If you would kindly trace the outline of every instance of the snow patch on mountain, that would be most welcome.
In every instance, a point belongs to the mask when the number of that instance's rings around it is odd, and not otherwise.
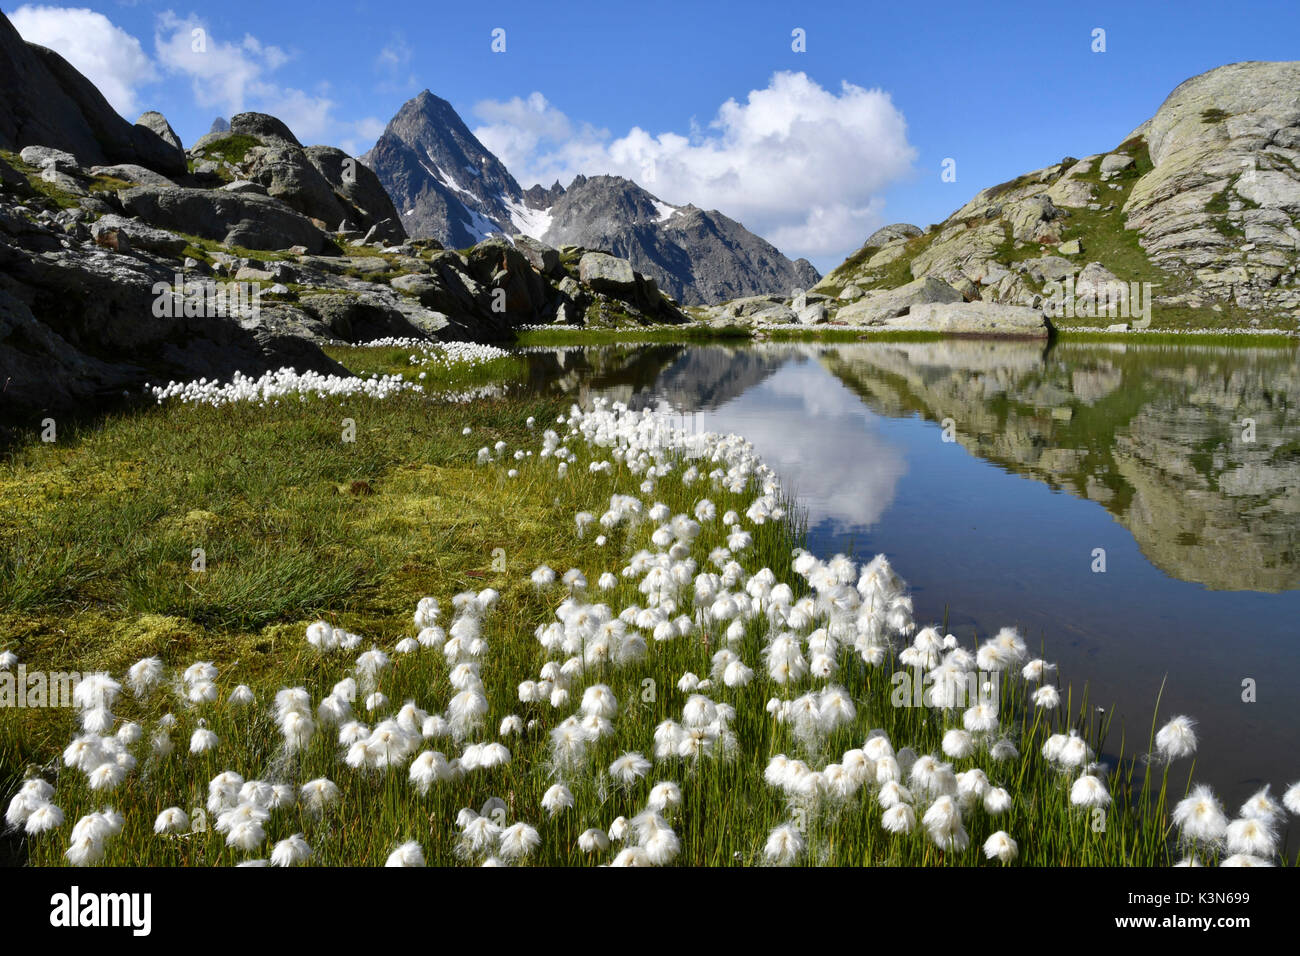
[[[668,221],[679,209],[675,207],[656,199],[651,199],[654,205],[659,214],[655,221],[660,223]]]
[[[502,196],[502,202],[509,211],[511,223],[519,233],[540,240],[550,227],[552,221],[551,206],[540,210],[533,209],[522,203],[513,200],[508,197]]]

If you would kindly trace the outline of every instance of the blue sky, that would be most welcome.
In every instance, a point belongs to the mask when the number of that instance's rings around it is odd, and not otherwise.
[[[111,0],[70,5],[4,5],[24,36],[57,48],[95,80],[129,119],[145,108],[162,110],[187,144],[206,131],[214,115],[255,108],[284,117],[303,139],[364,151],[403,101],[427,87],[450,102],[527,187],[535,177],[611,171],[633,176],[666,201],[720,208],[774,242],[788,255],[806,255],[824,270],[834,266],[877,225],[900,220],[923,225],[943,219],[979,189],[1057,160],[1108,149],[1150,115],[1178,82],[1214,66],[1245,59],[1279,60],[1300,57],[1300,21],[1295,2],[1138,2],[1053,5],[1034,2],[909,4],[847,3],[564,3],[276,2],[205,4]],[[955,159],[956,182],[942,182],[941,165]],[[505,30],[505,52],[492,52],[493,29]],[[192,51],[193,29],[205,30],[202,56]],[[1105,29],[1105,53],[1091,50],[1096,28]],[[805,30],[805,52],[792,50],[794,29]]]

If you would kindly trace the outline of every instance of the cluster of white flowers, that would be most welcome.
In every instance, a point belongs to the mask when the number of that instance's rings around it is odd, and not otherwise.
[[[312,371],[302,372],[287,367],[268,372],[255,379],[237,371],[230,382],[222,383],[204,378],[185,383],[172,381],[165,386],[150,386],[149,391],[159,404],[174,399],[184,403],[217,407],[239,402],[252,403],[262,406],[278,404],[281,399],[296,398],[303,401],[309,396],[320,398],[342,399],[360,396],[376,399],[383,399],[403,391],[423,392],[423,387],[398,375],[363,378],[351,376],[325,375]]]
[[[574,538],[625,536],[619,559],[598,574],[538,565],[525,580],[531,600],[546,599],[555,617],[536,626],[535,676],[493,680],[490,638],[500,594],[493,588],[457,593],[445,629],[440,601],[423,596],[395,646],[362,649],[363,637],[323,620],[304,629],[314,675],[339,667],[332,689],[315,702],[306,686],[279,688],[269,708],[279,735],[269,780],[247,780],[231,768],[209,782],[207,809],[228,848],[259,856],[277,832],[268,859],[248,859],[247,865],[297,865],[313,855],[291,808],[319,818],[341,802],[343,789],[324,776],[297,787],[289,783],[304,754],[332,754],[346,782],[410,788],[413,800],[467,778],[493,782],[514,771],[512,750],[539,742],[553,783],[533,809],[493,798],[479,811],[460,809],[449,841],[460,858],[490,865],[520,863],[538,855],[543,833],[509,812],[530,809],[553,818],[577,812],[579,792],[629,799],[660,775],[687,778],[712,764],[734,764],[745,744],[739,731],[762,717],[748,686],[769,681],[768,717],[787,751],[769,758],[762,778],[784,797],[791,819],[773,828],[753,858],[788,866],[809,853],[808,819],[842,813],[864,795],[881,808],[880,827],[893,836],[919,831],[945,853],[961,854],[977,839],[986,859],[1011,863],[1021,852],[1016,840],[993,822],[1011,809],[1015,798],[975,763],[987,754],[988,768],[1021,758],[999,719],[999,679],[1013,672],[1032,685],[1030,714],[1049,719],[1059,704],[1051,663],[1029,657],[1024,639],[1012,628],[1003,628],[972,652],[934,627],[918,627],[905,583],[882,554],[860,565],[842,554],[825,561],[803,550],[792,555],[799,591],[765,567],[749,573],[742,563],[765,522],[785,515],[779,482],[741,438],[678,430],[670,413],[599,403],[589,412],[575,407],[542,434],[540,451],[485,446],[476,456],[482,464],[573,463],[579,445],[623,473],[651,482],[678,471],[695,500],[680,513],[653,498],[620,493],[574,516]],[[82,728],[62,756],[94,792],[113,792],[137,769],[134,749],[146,730],[112,713],[123,686],[144,700],[169,674],[161,660],[150,656],[129,667],[123,685],[108,674],[87,674],[73,690]],[[1230,822],[1208,787],[1196,787],[1172,816],[1192,854],[1225,851],[1231,864],[1267,864],[1277,856],[1283,807],[1300,815],[1300,783],[1275,802],[1266,786]],[[921,753],[876,727],[846,688],[854,672],[896,661],[923,683],[921,704],[942,714],[942,753]],[[681,785],[665,778],[650,786],[642,812],[580,833],[576,847],[586,855],[614,853],[610,865],[664,865],[678,858],[682,846],[670,820],[684,806]],[[683,673],[676,683],[681,713],[645,731],[639,705],[619,700],[610,684],[669,649],[703,646],[708,674]],[[1110,806],[1106,769],[1077,729],[1048,735],[1041,751],[1073,806],[1096,812]],[[194,724],[189,751],[207,763],[234,750],[205,725],[219,699],[215,664],[199,660],[171,674],[180,712]],[[11,799],[5,821],[36,836],[63,826],[52,784],[34,776]],[[124,827],[121,813],[107,809],[87,814],[73,827],[66,857],[77,866],[102,861],[108,841]],[[451,691],[438,703],[427,683],[398,705],[402,662],[434,657]],[[1196,752],[1194,722],[1179,715],[1154,737],[1159,759],[1172,762]],[[158,813],[152,828],[159,839],[174,839],[198,824],[178,805]],[[393,833],[388,866],[424,866],[424,847]],[[178,719],[167,713],[151,729],[151,752],[166,757]],[[253,691],[241,684],[226,699],[231,706],[255,707]],[[734,509],[719,513],[718,494],[747,494]],[[512,699],[492,699],[488,688],[513,687]],[[699,541],[726,541],[703,556]],[[14,654],[3,652],[0,668],[14,665]]]
[[[1222,866],[1273,866],[1281,844],[1279,829],[1285,818],[1285,810],[1300,817],[1300,782],[1285,791],[1280,804],[1271,796],[1271,787],[1266,785],[1243,803],[1235,819],[1229,820],[1220,801],[1208,786],[1196,785],[1187,797],[1175,805],[1172,815],[1173,824],[1178,827],[1181,843],[1190,851],[1178,866],[1201,866],[1199,853],[1223,855]]]
[[[381,400],[403,392],[423,393],[423,386],[400,375],[340,376],[285,367],[254,378],[237,371],[228,383],[204,378],[188,382],[171,381],[165,386],[146,386],[159,405],[173,399],[184,403],[217,407],[234,403],[253,403],[262,407],[278,405],[282,399],[306,400],[309,395],[318,398],[345,399],[357,396]],[[446,369],[480,364],[509,356],[509,352],[491,345],[469,342],[438,342],[409,338],[381,338],[352,347],[392,347],[416,350],[409,357],[410,365],[418,367],[433,366]],[[441,397],[461,403],[498,394],[501,387],[490,385]],[[423,379],[427,373],[422,371],[418,378]]]

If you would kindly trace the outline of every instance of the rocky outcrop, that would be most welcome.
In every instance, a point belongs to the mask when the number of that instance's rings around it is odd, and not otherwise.
[[[1135,185],[1123,207],[1127,226],[1141,234],[1143,246],[1155,262],[1169,269],[1191,269],[1206,295],[1229,299],[1244,307],[1293,309],[1300,305],[1300,293],[1295,289],[1297,253],[1300,248],[1300,63],[1235,63],[1192,78],[1175,89],[1152,118],[1147,132],[1152,168]]]
[[[906,314],[913,306],[928,303],[950,303],[963,301],[963,296],[944,281],[931,277],[924,277],[894,289],[882,290],[865,295],[848,305],[840,307],[836,315],[837,321],[853,325],[875,325]]]
[[[0,13],[0,148],[16,151],[31,144],[61,149],[73,155],[82,166],[134,163],[164,174],[184,173],[184,156],[176,154],[177,139],[160,115],[146,113],[134,127],[121,117],[90,82],[56,52],[24,41],[4,14]]]
[[[579,261],[580,280],[598,292],[628,293],[635,289],[635,275],[630,262],[602,252],[586,252]]]
[[[366,242],[399,243],[407,238],[396,210],[372,170],[337,148],[325,146],[301,147],[292,133],[276,118],[252,112],[235,115],[229,132],[210,133],[201,138],[189,152],[197,173],[207,187],[233,193],[267,195],[310,220],[320,231]]]
[[[385,336],[508,342],[520,326],[551,322],[608,325],[684,322],[686,317],[625,259],[583,249],[556,250],[535,240],[519,245],[499,236],[478,243],[462,255],[426,239],[342,250],[318,225],[277,198],[251,190],[145,184],[115,191],[89,188],[101,184],[64,151],[30,146],[14,165],[0,161],[0,417],[73,409],[140,392],[146,381],[255,374],[283,366],[342,372],[319,348],[335,340],[362,342]],[[32,186],[54,186],[53,175],[76,189],[53,200]],[[119,165],[110,184],[134,172]]]
[[[311,161],[302,148],[294,146],[262,146],[248,151],[242,170],[251,182],[257,183],[264,187],[267,194],[307,217],[317,219],[336,227],[347,218],[343,205],[338,201],[331,185]]]
[[[912,306],[906,315],[886,322],[885,327],[903,330],[915,330],[964,335],[1008,335],[1046,338],[1051,332],[1051,326],[1040,309],[981,302],[927,303]]]
[[[306,217],[271,197],[252,194],[178,187],[139,186],[122,192],[118,198],[125,213],[155,226],[219,241],[227,245],[254,249],[277,250],[300,246],[310,253],[321,252],[328,242],[326,235]]]
[[[311,146],[304,150],[305,156],[334,191],[335,197],[343,205],[346,217],[355,225],[356,231],[388,243],[399,243],[407,237],[392,201],[372,170],[340,149],[328,146]]]
[[[1044,287],[1069,277],[1083,281],[1082,270],[1092,264],[1122,283],[1150,283],[1156,294],[1149,317],[1158,328],[1162,309],[1204,309],[1201,325],[1264,324],[1294,328],[1300,318],[1300,88],[1300,62],[1231,64],[1190,79],[1175,90],[1155,114],[1115,149],[1078,159],[1072,157],[983,190],[944,221],[924,231],[898,225],[879,230],[858,251],[813,288],[845,303],[927,277],[944,281],[968,300],[1038,308],[1052,291]],[[1139,316],[1121,314],[1083,317],[1099,327]]]
[[[254,374],[297,362],[303,369],[338,370],[317,348],[282,334],[269,322],[243,325],[237,317],[187,314],[182,310],[160,315],[158,288],[171,286],[181,265],[144,251],[109,251],[90,240],[74,243],[56,220],[29,217],[25,207],[4,204],[0,218],[0,293],[5,318],[0,322],[0,377],[8,384],[3,388],[5,417],[32,409],[75,410],[91,399],[120,398],[124,390],[138,391],[147,380],[169,375],[228,377],[236,369]]]
[[[458,254],[432,240],[407,240],[396,211],[373,172],[333,147],[304,147],[282,122],[264,114],[244,113],[201,139],[186,156],[164,117],[147,112],[136,127],[113,128],[110,116],[87,120],[84,112],[49,143],[27,142],[12,161],[0,159],[0,419],[87,408],[141,392],[147,381],[255,375],[284,366],[342,373],[319,347],[329,342],[398,337],[508,342],[519,327],[538,323],[603,324],[685,322],[687,317],[626,259],[581,249],[558,250],[542,242],[489,238]],[[16,79],[52,83],[55,73],[83,106],[94,103],[97,90],[66,65]],[[0,104],[0,130],[32,135],[51,128],[27,121],[23,105]],[[123,128],[156,144],[151,157],[111,148]],[[0,29],[4,52],[31,65],[53,57],[15,43]]]
[[[256,112],[245,112],[234,115],[230,120],[228,129],[231,134],[250,136],[268,145],[302,149],[302,145],[288,127],[276,117]]]

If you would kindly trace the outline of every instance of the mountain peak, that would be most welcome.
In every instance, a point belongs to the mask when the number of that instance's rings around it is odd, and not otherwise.
[[[808,286],[808,273],[763,240],[721,214],[668,204],[628,177],[607,174],[575,176],[566,190],[557,180],[549,189],[537,183],[524,191],[501,162],[481,144],[448,102],[425,90],[402,105],[364,161],[377,174],[394,201],[409,236],[435,238],[448,248],[465,248],[494,233],[525,234],[555,246],[570,244],[607,251],[630,260],[634,268],[657,281],[660,288],[681,302],[698,303]]]
[[[496,232],[519,232],[513,220],[530,207],[520,186],[505,167],[472,133],[449,102],[426,89],[402,105],[372,150],[361,159],[376,172],[394,200],[409,235],[436,238],[449,248],[465,248]]]

